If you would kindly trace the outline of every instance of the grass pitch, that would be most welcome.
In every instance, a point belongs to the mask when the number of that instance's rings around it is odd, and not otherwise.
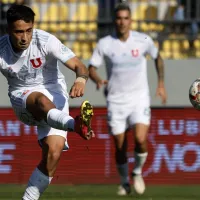
[[[65,200],[63,199],[70,200],[130,200],[187,200],[200,200],[200,185],[176,186],[148,186],[146,191],[144,195],[140,196],[133,194],[123,197],[118,197],[116,194],[117,185],[73,185],[75,186],[67,185],[51,185],[45,192],[40,199],[43,200]],[[21,200],[22,195],[25,188],[25,185],[0,185],[0,200]]]

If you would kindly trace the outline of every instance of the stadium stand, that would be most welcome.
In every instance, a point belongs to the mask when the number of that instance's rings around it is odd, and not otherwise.
[[[36,14],[36,27],[50,32],[65,31],[67,31],[67,25],[66,20],[68,16],[68,9],[67,4],[63,3],[59,3],[52,2],[54,3],[44,3],[40,5],[38,5],[38,3],[33,4],[32,7],[34,11]]]
[[[14,3],[16,1],[14,0],[1,0],[1,3]]]
[[[89,59],[91,55],[92,50],[95,46],[97,40],[98,28],[98,0],[36,0],[34,1],[30,1],[30,5],[36,14],[36,23],[35,27],[51,32],[61,39],[62,42],[69,46],[81,59]],[[185,21],[187,22],[174,21],[173,17],[177,7],[177,0],[161,0],[163,1],[155,0],[129,0],[130,6],[132,10],[132,17],[133,21],[131,29],[145,32],[153,38],[157,46],[160,48],[162,56],[166,59],[181,59],[191,57],[200,57],[200,43],[197,37],[195,39],[193,52],[190,48],[190,39],[188,36],[188,26],[191,22],[191,19]],[[13,3],[15,0],[2,0],[3,3]],[[104,12],[112,12],[113,8],[109,8]],[[111,19],[107,19],[106,24],[111,24]],[[195,19],[199,22],[200,22],[200,19]]]

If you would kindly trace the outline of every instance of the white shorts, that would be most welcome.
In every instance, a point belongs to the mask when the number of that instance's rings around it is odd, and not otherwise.
[[[144,99],[139,102],[134,104],[133,102],[132,102],[128,104],[121,104],[111,103],[109,102],[107,106],[108,112],[108,123],[111,135],[117,135],[125,132],[127,129],[135,124],[140,123],[147,125],[151,124],[150,123],[151,115],[150,103],[149,100]]]
[[[31,113],[26,109],[26,100],[29,95],[33,92],[38,92],[42,93],[52,101],[56,107],[58,109],[64,112],[69,115],[69,109],[68,98],[66,94],[64,92],[60,91],[55,91],[52,89],[34,89],[30,90],[16,90],[12,92],[9,94],[11,103],[14,110],[19,120],[28,125],[33,126],[37,126],[38,137],[38,141],[50,135],[59,135],[65,138],[66,140],[67,135],[66,131],[56,129],[49,126],[44,120],[40,121],[35,120]]]

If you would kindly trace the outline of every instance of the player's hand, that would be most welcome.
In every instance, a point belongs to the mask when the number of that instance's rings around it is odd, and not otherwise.
[[[167,99],[167,95],[166,92],[165,87],[158,87],[156,92],[156,96],[160,97],[162,101],[162,104],[166,104]]]
[[[81,82],[75,82],[73,86],[71,88],[69,95],[71,98],[82,97],[84,94],[85,88],[85,84]]]
[[[103,85],[107,85],[108,81],[106,80],[101,80],[96,83],[97,89],[98,91]]]

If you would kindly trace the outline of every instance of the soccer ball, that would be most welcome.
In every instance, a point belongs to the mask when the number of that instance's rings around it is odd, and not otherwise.
[[[200,78],[199,78],[195,80],[190,87],[189,92],[189,98],[191,103],[195,109],[200,110]]]

